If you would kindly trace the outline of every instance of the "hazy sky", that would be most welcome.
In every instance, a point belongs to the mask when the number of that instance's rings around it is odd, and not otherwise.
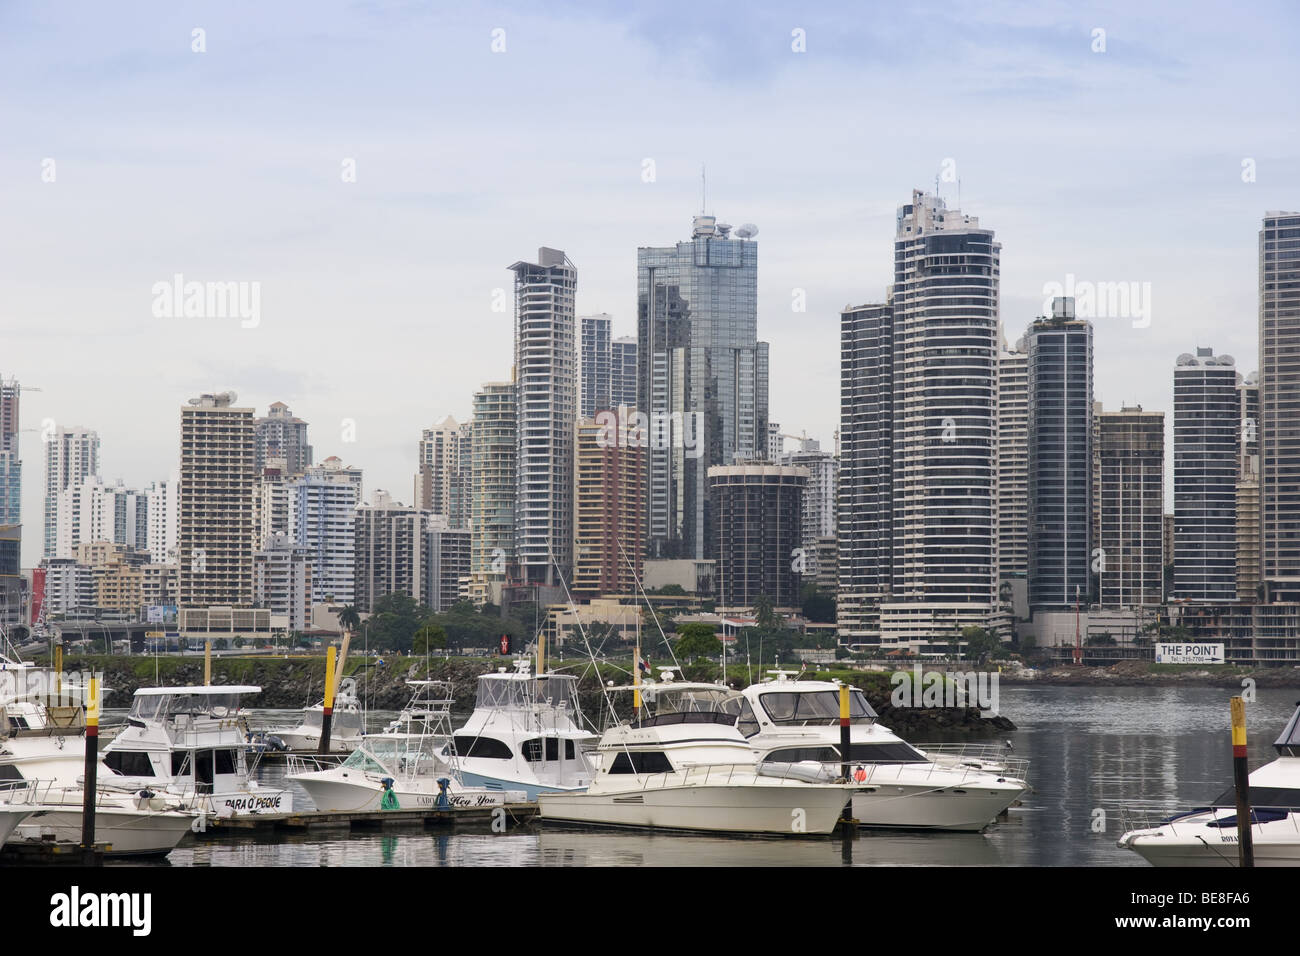
[[[473,390],[510,374],[511,316],[491,309],[496,291],[510,288],[507,266],[547,245],[565,250],[578,267],[578,313],[611,312],[617,335],[634,334],[636,247],[686,239],[708,165],[708,211],[729,222],[759,224],[759,335],[772,344],[771,418],[828,442],[838,422],[838,313],[845,304],[880,301],[891,275],[894,209],[946,169],[961,179],[961,205],[1002,242],[1002,321],[1011,342],[1041,310],[1045,282],[1150,282],[1150,327],[1120,317],[1096,319],[1096,396],[1112,408],[1123,402],[1171,411],[1173,359],[1200,344],[1234,355],[1243,373],[1257,368],[1257,233],[1264,210],[1300,208],[1295,60],[1299,16],[1292,5],[1001,3],[909,5],[660,2],[630,13],[622,3],[52,3],[0,2],[0,372],[43,390],[24,393],[24,566],[40,559],[44,420],[99,429],[104,477],[142,486],[176,467],[180,406],[199,392],[232,389],[260,414],[279,399],[310,423],[317,461],[333,453],[365,470],[365,485],[409,502],[419,431],[450,414],[467,419]],[[238,317],[156,318],[152,288],[180,273],[187,281],[260,282],[260,323],[247,329]],[[958,184],[942,181],[941,194],[955,205]]]

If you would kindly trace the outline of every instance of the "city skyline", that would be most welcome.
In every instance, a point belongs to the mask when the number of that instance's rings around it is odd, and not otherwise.
[[[829,444],[837,417],[838,322],[844,304],[879,300],[888,281],[893,214],[902,197],[939,179],[944,198],[991,226],[1003,244],[1001,318],[1011,343],[1041,313],[1046,282],[1151,282],[1154,304],[1150,327],[1097,319],[1097,394],[1108,402],[1172,411],[1169,382],[1147,369],[1204,343],[1242,358],[1257,351],[1255,247],[1262,212],[1294,208],[1295,104],[1284,95],[1291,8],[1267,4],[1259,13],[1281,27],[1265,34],[1208,6],[1175,18],[1104,3],[1037,16],[1016,3],[945,11],[952,43],[907,42],[933,25],[933,7],[883,11],[866,18],[756,6],[744,17],[672,3],[657,17],[603,7],[546,20],[510,3],[428,14],[384,2],[311,21],[243,5],[182,11],[147,2],[123,11],[84,7],[78,16],[21,4],[4,7],[0,75],[15,90],[0,177],[10,227],[0,237],[8,268],[0,278],[7,349],[0,372],[44,391],[24,393],[24,567],[39,558],[41,422],[95,427],[103,441],[102,471],[138,488],[171,472],[176,425],[171,408],[197,392],[232,389],[259,411],[280,400],[313,425],[318,453],[364,464],[372,486],[405,496],[415,467],[413,434],[450,414],[465,421],[475,389],[509,377],[510,312],[493,310],[494,291],[510,287],[501,265],[546,242],[566,250],[581,272],[576,312],[612,314],[616,336],[635,330],[635,248],[678,241],[700,207],[701,166],[708,166],[707,210],[760,225],[759,325],[772,350],[770,417]],[[151,287],[179,274],[192,281],[260,281],[261,320],[154,318]],[[562,124],[530,119],[508,109],[516,90],[540,69],[553,69],[573,107]],[[371,379],[412,384],[380,393],[347,385]],[[874,147],[883,129],[909,130],[888,152]],[[629,105],[652,98],[663,107],[650,121]],[[508,148],[523,138],[533,145],[525,161]],[[792,50],[794,29],[806,31],[806,52]],[[1214,137],[1204,135],[1203,116],[1219,114]],[[205,30],[205,52],[192,51],[194,28]],[[355,442],[342,442],[343,420],[355,422]],[[495,29],[504,29],[504,52],[491,52]],[[792,311],[795,289],[804,291],[806,312]],[[575,141],[585,150],[580,170],[570,160]]]

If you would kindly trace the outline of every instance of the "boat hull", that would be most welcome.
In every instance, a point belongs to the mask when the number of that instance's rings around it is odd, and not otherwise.
[[[967,832],[978,832],[989,826],[1022,795],[1024,788],[1014,786],[992,787],[971,784],[938,791],[923,786],[893,785],[855,793],[852,802],[852,814],[861,827],[901,829],[924,829]]]
[[[1239,851],[1236,827],[1219,828],[1205,826],[1208,816],[1199,815],[1188,820],[1177,821],[1163,826],[1128,832],[1121,837],[1118,845],[1136,852],[1155,867],[1195,866],[1200,867],[1235,867],[1239,865]],[[1287,819],[1254,825],[1252,829],[1253,856],[1256,867],[1300,867],[1300,820]]]
[[[603,793],[543,793],[538,797],[539,815],[544,821],[591,825],[728,833],[755,833],[789,835],[823,834],[832,832],[850,795],[843,787],[810,785],[805,787],[749,785],[682,785]]]
[[[195,818],[192,814],[169,812],[145,812],[120,809],[96,808],[95,842],[109,844],[108,856],[134,856],[163,855],[171,851],[191,831]],[[53,839],[57,843],[79,844],[82,836],[82,812],[78,809],[66,808],[46,811],[39,810],[17,827],[8,840],[12,843]]]
[[[466,787],[479,787],[495,791],[519,791],[527,802],[535,802],[541,793],[569,793],[584,792],[585,787],[567,788],[538,783],[532,783],[498,777],[480,773],[476,773],[462,769],[461,774]]]
[[[0,806],[0,843],[8,840],[15,829],[34,813],[35,809],[4,806]]]
[[[344,778],[342,770],[329,770],[321,772],[293,775],[288,778],[302,786],[318,810],[334,812],[358,812],[382,810],[383,788],[379,778],[353,772]],[[434,780],[398,781],[393,788],[400,809],[435,808],[440,790]],[[453,807],[499,807],[523,798],[522,793],[467,790],[453,785],[447,793]]]

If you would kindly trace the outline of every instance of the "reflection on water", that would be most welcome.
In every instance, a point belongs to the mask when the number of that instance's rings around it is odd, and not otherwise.
[[[169,856],[170,865],[231,866],[755,866],[918,865],[1146,865],[1137,855],[1114,846],[1121,829],[1119,806],[1136,803],[1173,808],[1205,803],[1232,783],[1228,699],[1233,691],[1213,688],[1081,688],[1001,687],[1001,709],[1020,729],[1007,735],[1018,756],[1030,758],[1032,793],[1000,823],[981,835],[863,831],[847,845],[838,837],[782,838],[735,838],[535,826],[499,835],[483,830],[432,833],[419,829],[385,833],[278,835],[273,839],[184,844]],[[1300,696],[1298,690],[1261,690],[1247,709],[1251,768],[1274,759],[1273,743]],[[283,765],[268,763],[259,773],[268,784],[283,779]],[[311,806],[305,792],[290,782],[297,806]]]

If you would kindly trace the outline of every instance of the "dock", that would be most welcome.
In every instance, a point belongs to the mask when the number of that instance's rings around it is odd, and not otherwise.
[[[390,810],[364,811],[303,811],[284,813],[258,813],[207,820],[194,834],[194,840],[201,841],[286,831],[355,830],[476,827],[487,828],[494,825],[512,829],[532,823],[537,814],[536,802],[492,807],[457,807],[442,809],[430,807]]]
[[[77,843],[60,843],[50,840],[26,840],[0,845],[0,865],[44,865],[101,866],[110,847],[109,843],[96,843],[89,856]]]

